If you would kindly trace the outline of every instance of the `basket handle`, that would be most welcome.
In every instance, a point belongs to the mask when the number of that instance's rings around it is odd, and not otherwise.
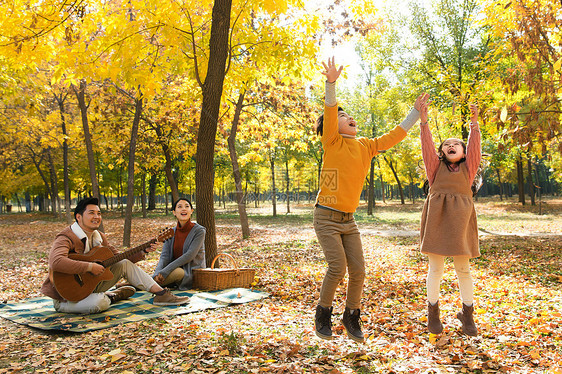
[[[234,267],[237,271],[239,270],[236,262],[234,258],[234,257],[227,253],[219,253],[213,260],[210,267],[211,267],[212,270],[216,261],[220,256],[226,256],[231,260],[234,265]]]

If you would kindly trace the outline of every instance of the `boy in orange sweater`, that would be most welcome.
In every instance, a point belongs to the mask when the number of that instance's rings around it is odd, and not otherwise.
[[[325,339],[332,339],[331,320],[332,304],[338,284],[344,277],[347,269],[349,276],[345,311],[343,315],[342,322],[350,338],[358,342],[364,342],[364,337],[360,324],[360,302],[365,274],[365,264],[359,230],[354,220],[353,214],[358,206],[364,181],[370,168],[371,159],[380,152],[390,148],[405,138],[408,130],[418,121],[420,106],[428,101],[429,95],[423,94],[418,97],[411,111],[403,122],[385,135],[371,139],[358,137],[356,120],[336,105],[335,82],[343,71],[343,66],[336,68],[333,57],[323,64],[325,70],[321,73],[326,76],[326,86],[324,114],[317,120],[316,131],[321,137],[321,141],[324,152],[323,164],[320,179],[320,186],[314,210],[314,227],[319,243],[323,250],[328,266],[320,292],[320,298],[315,317],[315,330],[318,337]]]

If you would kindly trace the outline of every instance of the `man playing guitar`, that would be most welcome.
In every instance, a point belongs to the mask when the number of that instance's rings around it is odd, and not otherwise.
[[[49,255],[49,276],[41,287],[41,292],[47,296],[53,298],[54,308],[60,312],[86,314],[102,312],[115,302],[129,298],[136,292],[134,287],[154,293],[153,305],[181,305],[189,302],[189,297],[179,297],[172,294],[168,289],[164,289],[157,284],[151,276],[146,273],[134,263],[144,259],[146,253],[155,250],[155,245],[132,255],[130,259],[123,259],[106,268],[98,262],[71,259],[97,249],[101,246],[108,248],[117,256],[118,251],[110,246],[104,233],[97,231],[102,221],[101,213],[97,198],[87,198],[78,202],[74,212],[76,222],[57,234]],[[94,280],[93,292],[81,299],[75,301],[71,296],[66,298],[61,296],[63,286],[68,286],[68,282],[64,284],[57,283],[57,273],[76,281],[77,286],[87,280]],[[135,287],[124,286],[115,290],[107,291],[123,277]],[[103,277],[101,281],[96,280],[97,276]],[[109,279],[107,274],[114,276]]]

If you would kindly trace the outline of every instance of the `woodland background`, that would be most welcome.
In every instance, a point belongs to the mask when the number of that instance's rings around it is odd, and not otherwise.
[[[207,228],[206,246],[209,262],[220,250],[234,253],[242,266],[256,266],[259,275],[254,286],[271,294],[267,302],[167,319],[150,320],[83,335],[43,334],[0,320],[0,372],[372,372],[561,372],[560,199],[562,172],[561,108],[562,90],[562,2],[540,0],[439,0],[422,2],[263,0],[230,1],[69,0],[2,0],[0,20],[0,298],[5,303],[36,296],[47,271],[47,256],[54,234],[71,221],[75,201],[85,196],[100,196],[105,229],[114,245],[125,247],[148,240],[159,229],[174,222],[168,212],[172,201],[184,195],[195,201],[197,221]],[[336,341],[319,341],[312,336],[313,307],[326,264],[309,222],[323,155],[312,125],[322,111],[323,79],[320,62],[332,55],[346,67],[338,83],[338,102],[357,119],[362,136],[379,136],[400,123],[421,91],[432,96],[430,123],[436,142],[450,136],[467,138],[468,103],[479,103],[484,156],[484,183],[476,199],[483,256],[474,263],[479,338],[473,340],[460,334],[454,315],[460,305],[453,271],[449,267],[443,289],[445,332],[439,336],[428,335],[424,324],[426,259],[419,254],[416,234],[423,197],[424,174],[417,125],[404,141],[373,160],[356,218],[362,230],[368,269],[362,314],[368,343],[359,346],[345,338],[340,323],[335,323]],[[158,259],[155,255],[141,265],[150,273]]]
[[[72,203],[87,195],[99,196],[106,210],[119,208],[126,219],[122,245],[129,246],[135,201],[139,210],[155,209],[157,198],[167,206],[180,195],[190,195],[196,204],[198,221],[207,228],[207,246],[211,259],[216,252],[215,203],[229,199],[238,202],[243,237],[249,236],[245,202],[268,200],[276,217],[278,198],[290,213],[290,202],[314,198],[323,153],[312,125],[322,110],[323,80],[320,61],[332,53],[344,65],[358,56],[358,68],[350,66],[339,83],[339,101],[359,122],[361,136],[379,136],[400,122],[420,92],[430,92],[433,103],[430,122],[437,142],[449,136],[467,137],[468,103],[477,101],[481,109],[485,174],[481,194],[503,198],[517,193],[520,202],[535,204],[542,194],[559,194],[562,180],[561,102],[561,36],[562,4],[550,1],[437,0],[432,2],[390,3],[368,1],[232,0],[203,1],[45,1],[35,4],[20,0],[3,3],[4,12],[0,15],[0,146],[2,210],[42,210],[71,219]],[[418,132],[415,126],[405,141],[373,160],[364,195],[371,213],[375,198],[409,200],[422,196],[420,188],[424,180]],[[355,57],[336,49],[341,45],[352,46]]]

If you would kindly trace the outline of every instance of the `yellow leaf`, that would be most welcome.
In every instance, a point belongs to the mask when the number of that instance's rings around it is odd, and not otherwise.
[[[538,350],[534,350],[530,352],[530,355],[532,359],[539,359],[541,356],[539,351]]]
[[[272,363],[277,361],[274,359],[269,359],[264,362],[266,363]]]
[[[124,357],[126,357],[126,355],[119,353],[121,354],[112,355],[111,358],[111,362],[114,362]]]
[[[112,355],[110,356],[114,355],[119,354],[121,353],[121,349],[120,348],[116,348],[118,349],[113,350],[108,353],[108,355]]]
[[[476,314],[482,314],[486,313],[486,310],[482,308],[479,308],[475,310]]]
[[[562,58],[559,59],[554,63],[553,67],[555,72],[560,71],[562,66]]]
[[[429,341],[431,344],[435,344],[437,340],[437,335],[432,333],[430,333],[429,337]]]
[[[508,111],[506,106],[504,106],[501,111],[500,118],[501,121],[504,122],[507,120]]]

